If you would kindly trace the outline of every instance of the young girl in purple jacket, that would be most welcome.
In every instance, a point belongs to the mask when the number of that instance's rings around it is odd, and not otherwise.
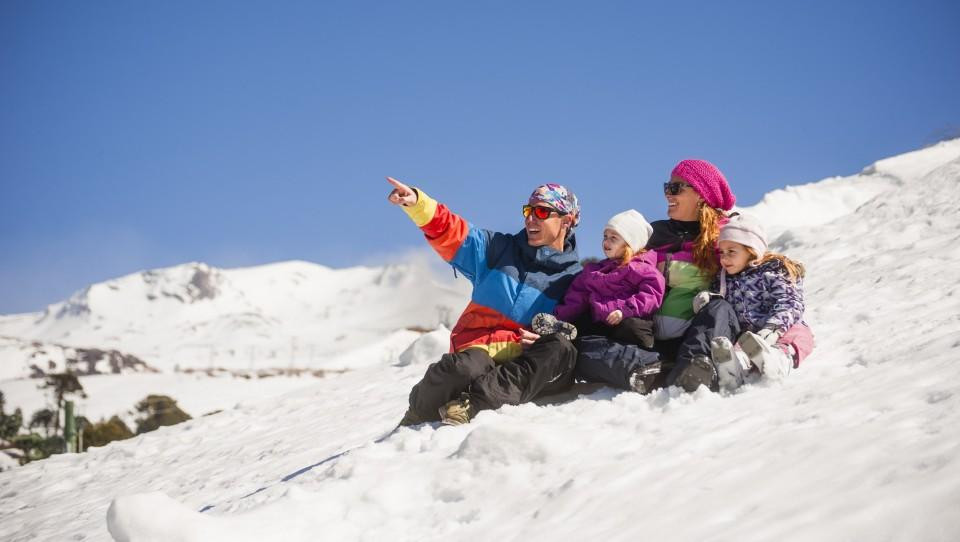
[[[722,229],[719,236],[719,247],[721,270],[717,284],[721,295],[734,307],[742,332],[734,346],[727,337],[715,337],[711,344],[711,356],[716,369],[719,387],[730,390],[743,384],[743,376],[754,366],[767,377],[778,379],[787,375],[814,347],[813,335],[803,320],[804,307],[803,286],[804,267],[786,256],[768,251],[765,233],[757,220],[748,215],[735,215]],[[702,291],[693,302],[695,311],[703,306],[712,294]]]
[[[604,228],[602,248],[606,259],[587,265],[571,284],[562,301],[554,310],[554,315],[542,313],[533,318],[533,330],[541,335],[558,332],[573,338],[577,335],[603,335],[624,343],[635,344],[649,348],[653,346],[651,315],[661,306],[665,288],[663,275],[656,269],[656,253],[644,250],[653,229],[640,212],[632,209],[617,214],[610,219]]]

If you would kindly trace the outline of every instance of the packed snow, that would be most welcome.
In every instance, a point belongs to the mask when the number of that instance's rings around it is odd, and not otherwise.
[[[748,212],[762,216],[779,235],[776,248],[807,264],[807,318],[817,336],[818,350],[783,382],[759,381],[724,396],[701,389],[689,395],[671,387],[646,396],[594,386],[529,404],[482,412],[470,425],[451,427],[431,425],[393,430],[405,407],[408,390],[446,347],[446,329],[423,335],[385,361],[364,365],[266,401],[246,401],[235,408],[81,454],[60,455],[0,474],[0,540],[230,541],[263,540],[566,540],[958,540],[960,531],[960,291],[960,139],[879,162],[851,178],[827,180],[791,189],[791,200],[769,197]],[[797,222],[796,206],[808,209],[810,220]],[[843,204],[826,210],[820,203],[838,199]]]

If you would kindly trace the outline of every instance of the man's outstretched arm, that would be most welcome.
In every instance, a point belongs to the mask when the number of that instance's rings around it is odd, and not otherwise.
[[[473,227],[461,217],[417,188],[410,187],[395,179],[387,176],[387,181],[394,187],[388,196],[388,201],[401,207],[420,229],[433,249],[446,261],[460,271],[473,282],[486,267],[486,249],[491,235],[488,231]]]
[[[388,201],[396,205],[407,207],[415,205],[418,201],[418,197],[417,192],[413,189],[391,177],[386,177],[387,180],[394,188],[388,196]]]

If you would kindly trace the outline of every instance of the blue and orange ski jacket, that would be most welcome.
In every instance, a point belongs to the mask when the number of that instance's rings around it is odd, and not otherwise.
[[[498,364],[513,359],[522,352],[520,328],[529,328],[533,315],[542,312],[551,313],[563,296],[575,275],[581,271],[574,234],[568,234],[562,253],[549,247],[533,247],[528,244],[525,229],[513,235],[477,228],[419,189],[415,189],[418,195],[417,203],[403,209],[424,234],[431,247],[447,262],[474,284],[471,300],[451,331],[451,352],[458,352],[470,348],[483,348]]]

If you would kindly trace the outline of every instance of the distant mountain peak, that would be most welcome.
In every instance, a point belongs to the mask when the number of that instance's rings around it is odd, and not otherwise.
[[[160,297],[168,297],[184,303],[194,303],[199,301],[215,299],[220,292],[220,288],[223,278],[221,271],[204,263],[195,262],[169,268],[143,271],[140,275],[147,288],[146,298],[151,301]]]

